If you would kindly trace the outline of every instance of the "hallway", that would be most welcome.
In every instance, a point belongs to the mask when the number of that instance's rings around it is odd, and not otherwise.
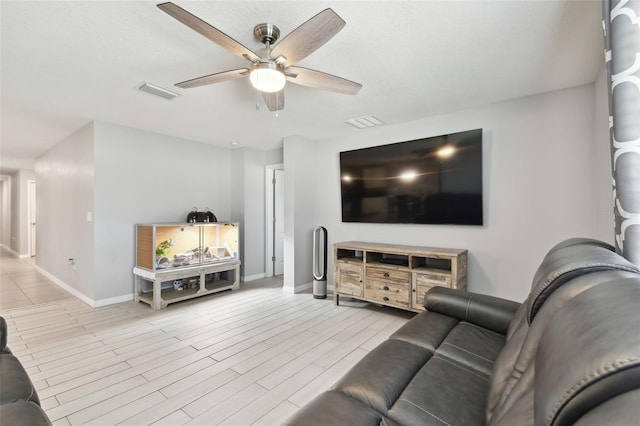
[[[0,312],[10,309],[17,308],[73,298],[75,297],[61,288],[36,270],[30,259],[21,259],[16,257],[8,250],[4,247],[0,247]]]

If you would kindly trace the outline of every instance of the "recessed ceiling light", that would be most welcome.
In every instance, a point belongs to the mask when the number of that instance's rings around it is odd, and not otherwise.
[[[377,118],[373,116],[363,116],[365,117],[353,118],[355,119],[346,120],[345,123],[357,128],[362,129],[382,125],[386,123]]]
[[[159,86],[150,82],[144,81],[138,87],[139,90],[153,95],[161,97],[165,99],[170,100],[180,95],[179,93],[173,91]]]

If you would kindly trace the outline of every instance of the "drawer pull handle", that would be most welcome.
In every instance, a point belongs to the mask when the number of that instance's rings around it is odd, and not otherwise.
[[[383,299],[384,301],[388,301],[390,299],[388,297],[384,297]]]
[[[388,272],[385,272],[384,275],[384,277],[388,278],[390,275]]]
[[[388,291],[389,289],[389,287],[388,286],[384,286],[383,289],[383,290]]]

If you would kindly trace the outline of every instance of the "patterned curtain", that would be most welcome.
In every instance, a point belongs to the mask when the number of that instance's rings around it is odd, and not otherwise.
[[[640,0],[603,0],[603,23],[605,46],[605,61],[608,75],[609,93],[609,120],[612,164],[615,225],[615,239],[617,251],[634,264],[640,265]]]

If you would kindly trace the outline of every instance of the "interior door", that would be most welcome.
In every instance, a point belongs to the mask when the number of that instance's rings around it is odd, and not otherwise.
[[[275,259],[274,264],[274,275],[282,275],[284,272],[284,170],[274,170],[274,177],[275,181],[274,188],[274,252]]]

